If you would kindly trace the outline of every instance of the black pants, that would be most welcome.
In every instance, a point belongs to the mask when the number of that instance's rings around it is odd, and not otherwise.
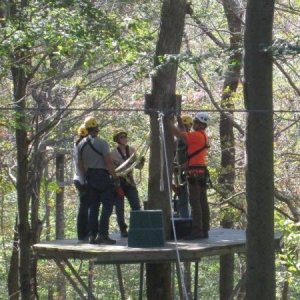
[[[79,197],[79,205],[77,217],[77,236],[79,240],[83,240],[88,237],[88,231],[89,233],[88,226],[88,218],[89,206],[88,187],[85,185],[81,185],[79,181],[75,180],[74,179],[74,184],[77,190]]]
[[[192,174],[188,177],[189,189],[189,198],[191,207],[192,221],[192,233],[198,234],[203,233],[207,233],[210,228],[210,215],[207,196],[207,191],[206,178],[205,174]]]
[[[109,220],[113,210],[113,206],[115,201],[116,193],[113,183],[107,171],[102,169],[94,170],[87,170],[87,179],[89,191],[89,204],[90,202],[88,223],[89,231],[89,235],[96,236],[98,233],[103,236],[108,236],[109,232]],[[102,206],[100,216],[100,221],[98,221],[100,208],[101,204]]]

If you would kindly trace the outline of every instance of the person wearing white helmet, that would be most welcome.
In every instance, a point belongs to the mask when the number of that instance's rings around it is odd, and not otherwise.
[[[187,133],[184,129],[181,117],[177,118],[179,129],[171,122],[170,124],[173,134],[178,137],[183,139],[187,145],[187,152],[188,154],[186,168],[186,175],[188,180],[189,190],[189,199],[191,207],[192,217],[192,227],[190,235],[186,236],[185,239],[191,239],[208,238],[208,234],[210,226],[209,221],[210,221],[207,197],[207,179],[208,181],[207,159],[209,144],[208,137],[205,131],[210,121],[209,115],[205,112],[198,112],[193,119],[193,131]]]
[[[117,195],[116,191],[120,191],[120,183],[115,171],[110,152],[109,145],[105,140],[98,137],[99,130],[97,120],[93,117],[86,117],[84,124],[88,131],[88,136],[81,141],[78,146],[78,165],[80,172],[80,176],[86,180],[87,182],[89,197],[89,218],[88,222],[89,230],[89,243],[94,244],[114,244],[117,242],[110,238],[108,233],[109,229],[109,220],[113,210],[113,206]],[[100,204],[102,205],[100,220],[98,225],[98,219]]]
[[[209,124],[210,120],[210,118],[207,112],[200,112],[196,114],[194,118],[195,121],[195,119],[204,124],[206,124],[206,126]]]

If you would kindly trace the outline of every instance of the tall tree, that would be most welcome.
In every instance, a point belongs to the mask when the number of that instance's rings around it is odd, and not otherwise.
[[[233,110],[235,106],[233,99],[239,83],[242,63],[242,52],[241,48],[242,44],[242,8],[239,1],[233,0],[223,0],[222,2],[227,20],[229,32],[230,32],[230,44],[229,48],[230,52],[227,69],[225,75],[221,103],[221,108],[227,111],[226,113],[222,112],[220,118],[219,130],[220,132],[221,158],[221,171],[218,178],[221,189],[222,195],[225,198],[234,193],[235,175],[235,140],[232,121],[233,117]],[[220,300],[224,300],[229,299],[233,289],[234,254],[228,254],[220,257]],[[232,228],[234,222],[231,217],[232,213],[225,213],[233,208],[226,207],[222,215],[221,224],[224,228]]]
[[[274,0],[253,0],[248,2],[246,13],[245,48],[244,72],[245,76],[244,92],[245,96],[245,105],[248,111],[246,145],[247,154],[246,189],[248,209],[247,246],[246,299],[275,299],[275,264],[274,241],[274,178],[273,163],[273,128],[272,69],[272,55],[271,50],[274,7]]]
[[[162,5],[161,20],[161,24],[159,36],[156,49],[154,65],[156,69],[156,73],[152,80],[152,108],[156,110],[164,112],[171,108],[176,108],[174,97],[176,89],[176,79],[178,66],[176,60],[170,59],[162,64],[160,57],[167,55],[177,55],[180,51],[185,20],[186,8],[186,0],[165,0]],[[157,113],[150,113],[151,141],[149,171],[149,184],[148,188],[149,198],[149,209],[162,209],[164,216],[164,222],[167,239],[170,237],[170,219],[171,215],[169,201],[169,193],[166,184],[164,191],[160,191],[160,168],[158,167],[163,159],[160,155],[160,148],[158,116]],[[146,273],[147,271],[147,299],[164,300],[172,299],[171,292],[171,267],[168,262],[163,264],[147,264]],[[173,158],[172,144],[173,144],[171,133],[166,138],[168,153],[168,163],[170,172]],[[167,174],[164,171],[164,182],[166,183]],[[171,177],[171,172],[167,175]]]
[[[30,63],[28,59],[28,49],[25,44],[19,46],[11,53],[13,63],[11,70],[13,81],[13,102],[15,110],[16,134],[17,162],[17,180],[16,185],[17,191],[18,213],[19,225],[18,223],[19,239],[19,256],[20,282],[21,296],[23,300],[30,299],[31,295],[30,257],[31,235],[29,220],[29,197],[27,189],[28,187],[28,145],[26,125],[26,92],[29,79],[29,75],[27,71]],[[11,3],[9,14],[11,18],[18,18],[18,11],[20,14],[24,13],[28,5],[28,1],[22,1],[19,3]],[[23,30],[25,24],[21,21],[19,24],[19,30]]]

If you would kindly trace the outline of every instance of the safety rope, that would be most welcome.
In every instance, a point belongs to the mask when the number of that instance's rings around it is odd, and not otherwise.
[[[160,190],[161,192],[165,190],[164,181],[164,159],[163,161],[164,153],[164,131],[163,122],[161,122],[161,117],[162,119],[163,115],[162,113],[159,113],[159,119],[158,117],[159,125],[159,131],[160,149]]]
[[[169,203],[171,212],[172,212],[172,195],[171,182],[169,169],[167,151],[166,147],[165,134],[164,125],[163,120],[164,114],[160,112],[158,112],[158,116],[159,128],[161,143],[161,153],[163,154],[161,157],[161,161],[164,161],[165,165],[165,168],[166,172]],[[174,237],[176,254],[178,268],[179,272],[180,282],[182,288],[184,299],[189,300],[188,296],[187,291],[184,280],[183,269],[181,265],[180,255],[179,253],[177,237],[175,227],[174,219],[172,216],[171,220]],[[163,172],[160,173],[163,174]]]

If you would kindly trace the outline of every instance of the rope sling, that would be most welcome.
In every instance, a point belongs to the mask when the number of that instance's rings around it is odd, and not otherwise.
[[[148,135],[144,142],[138,147],[137,151],[136,151],[129,156],[121,165],[117,167],[115,171],[116,171],[117,176],[123,177],[128,183],[131,183],[131,180],[126,176],[129,174],[140,164],[141,164],[150,146],[150,140],[149,133]],[[140,183],[142,178],[141,173],[141,169],[139,169],[139,178],[135,185],[137,185]]]

